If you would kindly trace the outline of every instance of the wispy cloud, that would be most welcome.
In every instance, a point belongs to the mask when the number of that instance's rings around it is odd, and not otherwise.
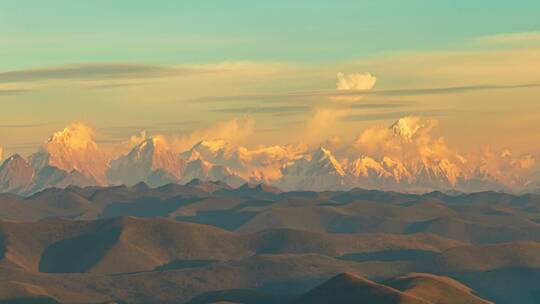
[[[407,107],[411,105],[412,104],[404,103],[357,103],[352,105],[351,106],[352,109],[387,109],[398,108]]]
[[[354,114],[348,115],[343,119],[346,121],[370,121],[390,119],[397,119],[402,117],[411,116],[441,116],[446,115],[453,110],[443,109],[438,110],[432,110],[410,111],[404,111],[386,112],[378,113],[358,114]]]
[[[152,82],[151,82],[132,81],[134,82],[111,83],[101,83],[88,85],[88,88],[93,89],[97,89],[95,90],[102,89],[104,90],[109,89],[123,88],[136,87],[145,86],[153,84]]]
[[[31,123],[11,124],[0,124],[0,128],[5,129],[22,129],[35,128],[42,127],[44,126],[57,124],[58,123],[50,122],[44,122],[42,123]]]
[[[311,91],[289,92],[278,94],[245,95],[227,96],[210,96],[191,100],[192,102],[203,101],[215,102],[226,101],[252,100],[273,101],[279,101],[295,97],[335,97],[348,96],[352,97],[359,96],[408,96],[431,95],[439,95],[456,94],[480,91],[499,90],[507,90],[531,88],[540,88],[540,83],[529,83],[527,84],[512,84],[490,85],[479,85],[457,86],[446,87],[426,88],[402,89],[372,90],[319,90]]]
[[[192,68],[179,68],[155,65],[134,64],[114,63],[108,64],[86,64],[23,70],[9,71],[0,73],[0,83],[31,82],[53,80],[90,80],[113,79],[163,77],[174,74],[192,72],[196,69]]]
[[[29,91],[25,89],[0,89],[0,96],[6,96],[18,94],[25,93]]]
[[[306,112],[312,109],[308,106],[277,106],[271,107],[265,106],[267,107],[237,107],[216,109],[212,111],[227,113],[232,113],[239,114],[243,113],[250,114],[250,113],[255,114],[268,114],[291,113]]]
[[[481,43],[492,44],[506,44],[525,43],[540,42],[540,32],[521,32],[519,33],[509,33],[485,36],[478,38],[477,41]]]
[[[101,128],[96,129],[98,132],[114,138],[124,138],[129,135],[145,130],[151,132],[157,132],[161,133],[166,131],[170,131],[180,127],[185,128],[194,124],[195,124],[195,121],[178,121],[176,122],[158,122],[150,124],[137,124],[133,125],[113,126]]]

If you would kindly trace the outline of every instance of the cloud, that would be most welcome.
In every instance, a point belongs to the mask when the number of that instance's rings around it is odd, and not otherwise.
[[[312,108],[308,106],[263,106],[259,107],[243,107],[225,108],[212,110],[216,112],[233,113],[243,113],[247,114],[251,113],[256,114],[271,114],[292,113],[307,112]]]
[[[412,104],[400,103],[356,103],[352,105],[351,104],[351,108],[356,109],[389,109],[407,107],[411,105]]]
[[[481,176],[486,176],[500,181],[511,188],[521,187],[529,182],[535,165],[535,159],[530,155],[526,155],[516,156],[507,148],[500,151],[494,151],[491,147],[485,146],[481,148],[479,155],[474,156],[473,162],[477,165],[477,174]]]
[[[445,115],[453,111],[449,109],[441,109],[439,110],[431,110],[409,111],[388,112],[382,113],[356,114],[352,114],[348,115],[343,118],[346,121],[370,121],[390,119],[397,119],[401,117],[410,116],[420,115],[425,116],[440,116]]]
[[[161,143],[165,144],[171,149],[177,152],[183,152],[202,140],[223,140],[235,145],[239,145],[248,142],[249,137],[254,133],[254,128],[255,124],[254,120],[246,118],[236,118],[230,120],[217,122],[207,127],[197,129],[181,134],[176,133],[172,134],[169,132],[166,134],[155,128],[155,125],[181,125],[184,123],[160,123],[153,125],[146,125],[151,129],[145,129],[144,126],[131,126],[101,129],[103,132],[117,136],[129,136],[124,140],[116,140],[117,145],[114,145],[110,153],[112,159],[128,152],[134,147],[146,140],[150,138],[158,138]],[[138,133],[134,135],[124,135],[127,133],[133,134],[134,132]]]
[[[34,154],[32,163],[40,162],[38,167],[48,164],[68,172],[75,170],[81,173],[87,177],[93,179],[100,184],[106,184],[106,178],[105,173],[108,167],[108,161],[105,155],[95,141],[95,132],[91,127],[79,122],[75,122],[70,124],[62,130],[54,133],[43,145],[39,153]]]
[[[138,135],[132,135],[129,139],[127,144],[128,144],[130,150],[134,147],[140,144],[144,141],[148,139],[147,131],[146,130],[142,130]]]
[[[14,124],[4,125],[0,125],[0,128],[13,129],[20,129],[37,128],[48,125],[55,124],[53,123],[29,123],[27,124]]]
[[[357,90],[319,90],[311,91],[289,92],[274,94],[246,95],[226,96],[203,97],[190,101],[214,101],[212,102],[225,101],[254,100],[279,101],[302,97],[304,98],[325,97],[352,97],[375,96],[391,96],[395,97],[406,96],[435,95],[441,95],[458,94],[481,91],[504,90],[512,90],[532,88],[540,88],[540,83],[523,83],[521,84],[474,85],[425,88],[403,89],[371,90],[367,89]]]
[[[520,186],[526,185],[535,163],[535,159],[531,155],[515,156],[507,149],[497,152],[488,147],[484,147],[478,152],[459,152],[449,146],[444,138],[434,133],[440,123],[434,119],[425,119],[415,116],[407,116],[399,119],[389,127],[378,126],[365,129],[352,144],[356,152],[364,161],[357,161],[355,164],[362,167],[355,168],[357,172],[367,172],[365,167],[368,163],[372,168],[374,161],[381,170],[391,170],[385,174],[394,175],[393,169],[399,163],[400,174],[410,179],[427,178],[447,182],[452,186],[456,186],[458,182],[466,182],[474,179],[495,181],[507,187],[515,189]],[[371,162],[366,162],[367,158]]]
[[[88,126],[80,122],[72,123],[62,130],[54,133],[51,137],[46,144],[46,146],[59,146],[73,150],[80,150],[85,149],[89,147],[95,147],[96,145],[94,141],[95,137],[94,130]]]
[[[528,44],[534,42],[540,42],[540,32],[521,32],[519,33],[510,33],[493,35],[480,37],[476,40],[480,43],[491,44],[513,44],[526,43]]]
[[[3,148],[4,147],[0,146],[0,161],[4,160],[3,159]]]
[[[377,80],[378,79],[369,73],[361,73],[345,74],[341,72],[337,72],[337,77],[338,81],[337,82],[336,87],[338,91],[361,90],[369,90],[373,88]]]
[[[486,185],[490,189],[507,189],[520,190],[534,180],[533,173],[537,166],[535,158],[530,155],[516,155],[509,149],[495,150],[489,147],[483,147],[478,151],[459,151],[451,147],[442,136],[438,135],[439,122],[435,119],[428,119],[417,116],[405,116],[398,119],[390,126],[373,126],[365,129],[352,141],[336,136],[320,137],[319,144],[334,151],[345,171],[358,178],[358,186],[368,186],[413,191],[452,188],[478,190],[477,181],[494,182]],[[104,184],[108,161],[126,153],[135,146],[150,138],[178,153],[189,151],[189,155],[209,161],[214,164],[226,166],[244,179],[269,182],[276,181],[282,177],[282,168],[293,161],[307,156],[309,151],[303,144],[246,147],[254,133],[254,120],[239,118],[231,120],[218,122],[213,125],[184,134],[169,136],[148,133],[143,131],[118,144],[121,148],[116,155],[105,156],[95,140],[96,135],[93,129],[81,123],[72,123],[62,130],[55,132],[43,146],[41,151],[31,156],[32,164],[45,151],[45,157],[41,159],[49,164],[68,171],[76,170]],[[373,184],[361,184],[371,177]]]
[[[25,93],[29,91],[30,90],[22,89],[0,89],[0,96],[6,96],[18,94]]]
[[[111,63],[109,64],[88,64],[53,67],[46,68],[11,71],[0,73],[0,83],[26,82],[30,82],[54,80],[88,80],[111,79],[141,78],[156,77],[161,77],[187,70],[181,70],[168,67],[153,65]]]
[[[528,88],[536,88],[540,87],[540,83],[529,83],[527,84],[512,84],[490,85],[481,85],[459,86],[450,87],[428,88],[411,89],[395,90],[385,90],[370,92],[367,93],[367,95],[391,96],[403,96],[426,95],[440,95],[455,94],[480,91],[501,90],[523,89]]]
[[[306,128],[301,135],[303,141],[309,144],[320,144],[322,139],[335,136],[335,125],[343,119],[351,110],[351,106],[362,98],[361,96],[353,96],[337,97],[333,96],[328,103],[316,107],[311,117],[307,123]],[[336,76],[337,80],[336,86],[337,90],[347,92],[351,90],[368,90],[372,89],[378,79],[369,73],[355,73],[346,75],[339,71]]]
[[[141,130],[154,134],[159,133],[163,133],[168,134],[171,132],[171,128],[176,128],[180,127],[184,128],[194,124],[194,121],[179,121],[175,122],[173,121],[171,122],[163,122],[145,123],[129,125],[112,126],[108,127],[99,128],[98,131],[103,134],[105,134],[109,137],[113,139],[124,139],[128,136],[130,136],[135,133],[141,132]]]
[[[399,118],[390,128],[384,127],[372,127],[363,131],[353,144],[354,148],[364,156],[362,162],[356,161],[355,166],[364,166],[375,162],[385,174],[411,180],[428,177],[437,179],[441,178],[445,182],[455,187],[459,177],[465,174],[463,166],[467,161],[464,157],[450,149],[443,138],[434,136],[433,131],[438,125],[438,121],[432,119],[428,120],[413,116]],[[367,172],[364,167],[355,168],[355,172]],[[372,162],[365,162],[366,158]]]
[[[185,135],[176,136],[171,139],[171,146],[178,151],[184,151],[192,147],[193,145],[202,140],[224,140],[234,145],[239,145],[247,142],[250,136],[253,135],[255,126],[255,121],[247,118],[238,118],[230,120],[216,123],[206,128],[195,130]]]

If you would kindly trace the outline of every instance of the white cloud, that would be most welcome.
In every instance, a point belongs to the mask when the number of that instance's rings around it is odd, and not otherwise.
[[[336,86],[337,90],[368,90],[373,88],[377,80],[377,78],[369,73],[359,73],[345,74],[341,72],[337,72],[337,78],[338,80]]]
[[[433,176],[444,176],[452,186],[456,185],[458,179],[469,180],[473,178],[488,179],[502,184],[510,188],[515,188],[526,184],[535,164],[535,159],[529,155],[519,156],[515,155],[508,149],[497,152],[488,147],[483,147],[479,153],[468,152],[460,152],[450,147],[443,137],[435,136],[434,131],[438,125],[438,121],[409,116],[401,118],[389,127],[374,127],[366,129],[361,133],[353,144],[353,146],[361,157],[368,157],[377,161],[381,164],[380,168],[387,168],[387,163],[391,161],[406,169],[407,174],[412,177],[419,176],[429,170]],[[355,168],[356,171],[362,172],[363,168]]]
[[[307,128],[301,138],[308,144],[319,144],[324,140],[334,137],[337,134],[334,134],[337,123],[341,121],[347,115],[351,112],[351,105],[361,99],[361,96],[335,96],[330,98],[330,104],[325,104],[314,109],[314,112],[307,124]],[[377,78],[369,73],[359,73],[345,74],[339,71],[336,76],[337,78],[336,89],[341,91],[360,90],[371,90],[375,85]]]
[[[178,151],[184,151],[192,147],[196,143],[202,140],[224,140],[234,145],[246,143],[249,138],[254,132],[255,123],[253,119],[245,118],[237,118],[231,120],[218,122],[206,128],[195,130],[184,136],[175,137],[172,141],[172,146]]]

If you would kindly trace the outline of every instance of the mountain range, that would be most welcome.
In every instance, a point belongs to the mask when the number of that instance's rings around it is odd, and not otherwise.
[[[50,188],[25,196],[8,193],[0,194],[0,303],[252,303],[284,304],[289,303],[462,303],[537,303],[540,277],[540,196],[533,194],[514,195],[489,191],[469,194],[435,192],[416,194],[354,188],[346,191],[285,191],[272,185],[246,183],[236,187],[217,181],[210,182],[195,179],[184,185],[172,183],[156,188],[141,182],[135,185]]]
[[[536,181],[505,172],[501,166],[490,169],[495,160],[473,166],[458,154],[437,155],[435,149],[443,149],[437,146],[416,147],[415,140],[424,144],[425,140],[420,127],[415,127],[409,118],[402,118],[386,130],[391,140],[396,141],[399,149],[413,145],[414,149],[430,151],[428,156],[416,157],[370,156],[364,153],[355,158],[339,157],[331,150],[322,146],[314,149],[309,149],[301,145],[269,146],[250,149],[221,140],[201,140],[185,151],[173,148],[163,136],[145,137],[125,154],[109,159],[96,143],[89,128],[81,124],[74,124],[61,131],[54,133],[40,149],[26,159],[16,154],[7,158],[0,167],[0,191],[28,195],[50,187],[124,185],[133,185],[142,182],[154,187],[172,183],[186,183],[194,179],[223,182],[235,187],[247,182],[268,184],[287,190],[345,190],[357,187],[408,192],[427,192],[435,190],[445,191],[452,190],[468,192],[489,190],[513,192],[536,191]],[[521,166],[519,161],[507,159],[512,166]]]

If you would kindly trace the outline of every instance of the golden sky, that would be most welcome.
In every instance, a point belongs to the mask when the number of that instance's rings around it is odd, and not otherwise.
[[[510,46],[499,40],[513,37],[480,38],[475,49],[464,51],[440,51],[386,54],[335,64],[297,64],[282,62],[225,62],[217,64],[135,64],[119,63],[62,65],[0,73],[0,100],[2,107],[0,130],[0,143],[6,155],[16,152],[27,154],[32,152],[55,131],[74,121],[80,121],[94,128],[98,142],[104,147],[113,146],[142,131],[170,136],[184,136],[197,130],[210,128],[217,123],[238,119],[249,122],[252,131],[243,144],[249,146],[294,143],[302,142],[314,146],[336,137],[345,142],[353,140],[362,130],[375,125],[387,126],[400,117],[411,115],[438,119],[438,131],[454,146],[462,150],[471,151],[486,145],[536,155],[540,152],[538,133],[540,126],[540,48],[530,47],[537,37],[528,37],[534,41]],[[354,82],[371,81],[368,85]]]

